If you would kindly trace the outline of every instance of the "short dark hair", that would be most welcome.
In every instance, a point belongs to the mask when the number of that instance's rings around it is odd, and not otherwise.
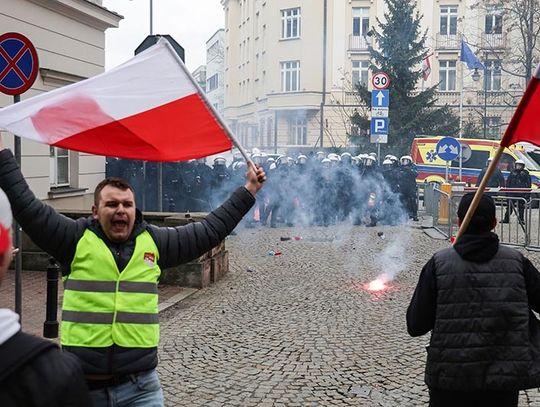
[[[107,177],[98,184],[95,189],[94,194],[94,204],[98,207],[101,192],[104,187],[109,185],[115,188],[119,189],[123,191],[130,189],[134,193],[135,193],[133,188],[128,181],[123,178],[119,177]]]
[[[492,229],[496,214],[496,209],[494,200],[490,196],[483,194],[476,210],[472,217],[466,232],[469,233],[483,233],[488,232]],[[473,193],[467,193],[462,198],[459,204],[457,213],[460,220],[463,220],[471,204],[475,194]]]

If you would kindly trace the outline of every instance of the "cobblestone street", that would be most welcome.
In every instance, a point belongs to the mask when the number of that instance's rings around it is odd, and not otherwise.
[[[227,239],[227,247],[230,252],[231,270],[227,277],[210,288],[200,291],[162,314],[162,337],[160,371],[168,406],[344,406],[427,406],[427,390],[423,382],[425,349],[430,337],[410,338],[406,332],[405,313],[421,268],[435,250],[446,246],[447,242],[429,239],[420,229],[409,226],[364,228],[335,226],[326,228],[292,229],[247,229]],[[382,271],[397,274],[388,289],[379,295],[366,291],[363,286]],[[540,406],[538,389],[520,393],[520,406]],[[281,237],[291,237],[301,235],[302,240],[279,241]],[[281,251],[281,256],[268,256],[268,250]],[[527,254],[538,266],[537,255]]]

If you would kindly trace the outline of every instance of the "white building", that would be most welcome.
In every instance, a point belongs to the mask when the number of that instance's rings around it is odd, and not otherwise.
[[[207,77],[206,82],[206,93],[210,102],[216,109],[220,115],[223,115],[224,101],[224,74],[225,70],[224,51],[224,29],[219,29],[206,43],[207,54],[206,73]]]
[[[39,71],[36,81],[30,90],[21,95],[21,100],[94,76],[104,71],[105,61],[105,29],[117,27],[123,17],[104,8],[100,0],[3,0],[0,4],[0,24],[3,32],[18,32],[27,37],[36,48],[39,61]],[[51,147],[22,139],[22,170],[32,189],[39,199],[48,200],[53,206],[63,209],[88,209],[91,205],[93,191],[98,182],[103,179],[105,172],[105,158]],[[0,107],[13,103],[13,97],[0,94]],[[3,133],[4,144],[13,150],[13,136]]]
[[[362,82],[370,86],[369,55],[368,48],[374,39],[370,32],[377,24],[377,19],[384,21],[385,6],[383,0],[331,0],[316,2],[305,0],[286,1],[244,0],[221,0],[225,13],[225,115],[244,146],[272,149],[295,149],[349,145],[348,135],[356,133],[349,120],[355,109],[365,109],[353,92],[355,83]],[[511,25],[499,10],[489,8],[476,0],[417,0],[417,10],[423,15],[422,24],[428,35],[426,46],[431,52],[432,73],[426,82],[418,84],[418,88],[438,85],[439,105],[449,104],[458,112],[462,87],[464,117],[486,118],[487,137],[496,138],[500,136],[524,88],[525,83],[501,70],[500,64],[515,36],[514,32],[506,33]],[[460,46],[462,37],[474,45],[480,59],[486,63],[486,80],[473,81],[473,75],[460,60]],[[327,4],[327,15],[325,20],[324,4]],[[327,25],[327,35],[324,39],[325,21]]]
[[[207,76],[206,69],[206,65],[202,65],[198,67],[192,72],[192,76],[202,89],[202,90],[206,92],[206,82]]]

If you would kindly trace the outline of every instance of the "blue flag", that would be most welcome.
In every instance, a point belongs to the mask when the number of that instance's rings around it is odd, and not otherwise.
[[[471,49],[466,42],[462,40],[461,45],[461,55],[460,60],[466,63],[469,69],[480,69],[484,70],[485,66],[481,63],[477,56],[473,53]]]

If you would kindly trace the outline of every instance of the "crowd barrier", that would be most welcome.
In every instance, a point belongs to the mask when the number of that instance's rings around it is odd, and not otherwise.
[[[540,250],[540,190],[516,188],[487,188],[485,192],[494,198],[496,205],[497,226],[494,231],[498,234],[501,243],[511,246],[523,247],[532,250]],[[457,209],[462,196],[468,192],[475,192],[477,188],[473,187],[466,187],[462,185],[438,184],[426,184],[424,188],[424,212],[432,219],[431,226],[448,238],[455,236],[459,227],[457,213]],[[503,222],[507,216],[509,222]],[[520,209],[524,214],[520,217]]]

